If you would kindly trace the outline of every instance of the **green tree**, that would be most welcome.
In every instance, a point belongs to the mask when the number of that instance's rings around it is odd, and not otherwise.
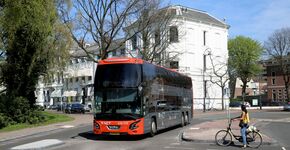
[[[69,40],[60,40],[65,34],[61,34],[61,26],[57,20],[56,1],[30,0],[19,0],[15,1],[7,0],[2,0],[1,5],[0,22],[2,47],[5,52],[5,62],[1,64],[1,68],[2,80],[6,89],[6,94],[9,98],[10,103],[18,97],[22,97],[28,100],[29,108],[33,108],[36,100],[34,93],[36,85],[40,75],[47,73],[48,68],[54,64],[60,65],[59,58],[61,57],[55,57],[63,54],[63,51],[68,48],[62,44]]]
[[[237,77],[241,80],[243,84],[242,87],[242,92],[243,100],[244,102],[244,97],[246,92],[247,82],[249,82],[252,77],[258,74],[261,70],[260,66],[257,63],[262,53],[263,49],[259,42],[247,37],[241,36],[237,36],[236,38],[232,39],[230,39],[228,43],[229,55],[229,66]]]

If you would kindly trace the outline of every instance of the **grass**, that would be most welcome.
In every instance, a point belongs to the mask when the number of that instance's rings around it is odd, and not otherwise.
[[[44,111],[42,112],[41,113],[46,116],[47,120],[45,122],[37,124],[28,124],[24,123],[12,125],[10,125],[4,128],[0,129],[0,133],[3,132],[13,131],[26,128],[31,128],[39,126],[43,126],[55,123],[70,121],[74,120],[74,118],[68,116],[63,114],[57,114]]]

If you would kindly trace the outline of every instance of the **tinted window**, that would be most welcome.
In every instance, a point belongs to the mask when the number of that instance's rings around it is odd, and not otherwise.
[[[102,65],[98,66],[96,73],[96,77],[95,82],[97,88],[119,87],[137,87],[141,82],[141,65],[131,64],[115,64],[111,65]]]

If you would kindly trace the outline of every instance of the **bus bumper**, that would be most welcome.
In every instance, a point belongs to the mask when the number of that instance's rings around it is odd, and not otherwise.
[[[102,120],[94,121],[94,125],[93,128],[94,134],[101,135],[140,135],[144,134],[144,118],[141,118],[139,119],[127,121],[108,121]]]

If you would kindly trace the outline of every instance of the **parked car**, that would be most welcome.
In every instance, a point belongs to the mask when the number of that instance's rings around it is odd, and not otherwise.
[[[56,110],[57,109],[57,105],[50,105],[46,108],[53,110]]]
[[[288,103],[284,105],[283,110],[288,111],[290,111],[290,102],[288,102]]]
[[[60,104],[58,105],[57,106],[56,110],[58,111],[65,110],[66,105],[65,104],[61,105]]]
[[[90,112],[92,108],[92,104],[90,103],[86,104],[84,107],[86,112]]]
[[[237,101],[232,101],[234,102],[230,102],[229,107],[240,107],[241,106],[241,102]]]
[[[247,107],[251,107],[251,104],[248,102],[243,102],[245,103],[238,101],[232,101],[234,102],[230,102],[229,107],[239,107],[243,104]]]
[[[85,113],[84,105],[83,105],[79,103],[70,103],[72,104],[67,104],[65,108],[65,113]]]

